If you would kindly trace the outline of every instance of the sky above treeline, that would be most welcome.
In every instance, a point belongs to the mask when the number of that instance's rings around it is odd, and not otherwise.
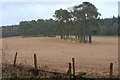
[[[53,15],[54,15],[55,10],[59,10],[60,8],[65,9],[67,9],[76,5],[82,4],[82,2],[86,1],[84,0],[68,0],[70,1],[66,0],[62,1],[58,0],[58,1],[51,0],[47,1],[49,0],[39,1],[34,1],[30,0],[25,2],[23,1],[13,1],[15,0],[10,1],[4,0],[5,1],[0,1],[0,26],[12,25],[19,24],[20,21],[27,21],[41,19],[50,19],[50,18],[54,19]],[[96,1],[98,0],[85,0],[91,3],[96,6],[96,9],[97,7],[99,13],[101,13],[101,17],[99,18],[113,18],[111,17],[116,16],[117,18],[119,11],[120,7],[120,5],[118,9],[118,0],[110,0],[106,1],[102,0]]]

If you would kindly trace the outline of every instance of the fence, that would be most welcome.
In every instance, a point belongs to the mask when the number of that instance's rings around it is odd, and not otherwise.
[[[76,76],[82,77],[83,76],[87,74],[85,73],[81,73],[80,75],[76,75],[75,67],[75,58],[72,58],[71,62],[69,63],[68,64],[68,68],[67,73],[63,73],[63,74],[68,75],[70,79],[76,79]],[[34,54],[34,62],[33,60],[34,64],[34,72],[35,76],[37,76],[39,72],[37,62],[37,56],[38,55]],[[113,63],[110,63],[109,74],[109,78],[113,78]],[[17,59],[17,57],[18,53],[16,52],[14,59],[13,66],[16,67]],[[46,72],[47,72],[47,71],[46,70]],[[54,73],[54,72],[53,71],[53,73]],[[55,71],[55,73],[56,73],[56,72]],[[58,72],[57,71],[57,73],[58,73]]]

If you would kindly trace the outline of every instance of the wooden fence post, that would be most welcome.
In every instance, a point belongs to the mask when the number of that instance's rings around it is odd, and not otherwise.
[[[69,63],[69,74],[71,80],[71,63]]]
[[[74,58],[72,58],[73,68],[73,76],[75,76],[75,62]]]
[[[37,68],[37,58],[35,53],[34,56],[34,67],[35,67],[34,71],[34,75],[37,76],[38,76],[39,70]]]
[[[34,54],[34,65],[36,71],[37,69],[37,61],[36,54]]]
[[[13,65],[15,68],[16,64],[17,56],[18,53],[16,52]]]
[[[113,74],[113,63],[110,63],[110,70],[109,77],[112,78]]]

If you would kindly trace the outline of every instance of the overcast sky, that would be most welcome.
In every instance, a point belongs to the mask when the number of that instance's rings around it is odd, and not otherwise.
[[[12,1],[14,2],[10,2],[4,1],[6,2],[0,2],[0,26],[5,25],[19,24],[20,21],[25,21],[25,20],[29,21],[29,20],[46,19],[53,18],[54,20],[53,16],[56,9],[57,10],[61,8],[64,9],[68,9],[70,7],[80,4],[82,4],[83,1],[82,0],[79,0],[75,1],[61,1],[57,2],[53,1],[49,2],[51,1],[35,2],[16,2]],[[114,16],[112,15],[117,16],[118,14],[118,1],[105,1],[107,2],[101,1],[93,1],[95,0],[91,1],[90,2],[95,5],[98,10],[98,13],[99,11],[102,15],[101,18],[109,18]]]

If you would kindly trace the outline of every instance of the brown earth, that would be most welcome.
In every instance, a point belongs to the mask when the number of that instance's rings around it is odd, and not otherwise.
[[[103,75],[108,75],[109,71],[109,66],[111,62],[114,64],[114,75],[117,75],[118,57],[118,37],[99,36],[95,37],[97,36],[93,37],[93,42],[92,44],[86,43],[87,44],[81,43],[80,43],[77,41],[65,40],[61,40],[58,38],[40,37],[28,37],[30,38],[16,37],[4,38],[2,39],[3,47],[2,49],[4,50],[3,53],[3,62],[6,63],[13,63],[14,56],[16,52],[18,52],[18,56],[17,63],[19,64],[21,63],[29,66],[33,66],[33,54],[35,53],[37,56],[38,61],[38,66],[41,67],[53,70],[59,70],[64,72],[67,71],[68,67],[68,63],[71,62],[71,58],[75,58],[75,62],[76,72],[83,72],[94,73],[98,73],[102,76]]]

